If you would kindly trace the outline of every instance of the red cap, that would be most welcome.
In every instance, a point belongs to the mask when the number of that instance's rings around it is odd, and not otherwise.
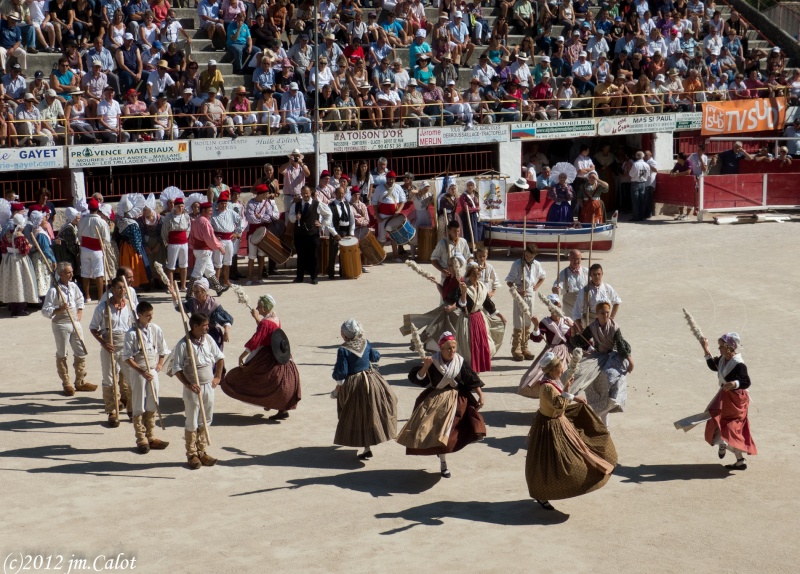
[[[270,190],[266,184],[258,184],[252,188],[252,192],[258,195],[265,193],[266,193]]]
[[[324,170],[320,173],[320,177],[329,177],[330,175],[330,174],[329,170]]]
[[[182,197],[178,197],[173,201],[173,205],[182,205],[184,204],[184,200]]]
[[[11,202],[10,204],[10,208],[12,212],[15,211],[21,211],[25,210],[25,208],[24,204],[17,202]]]
[[[359,186],[352,186],[350,190],[352,194],[353,193],[359,193],[360,191],[360,190]]]
[[[44,211],[44,209],[42,205],[38,204],[32,204],[28,209],[29,213],[35,211],[40,211],[40,212]]]
[[[221,192],[218,198],[218,202],[228,202],[230,199],[230,192],[226,190]]]
[[[236,185],[232,185],[234,186],[231,186],[230,191],[232,193],[241,193],[241,189],[240,186]]]
[[[99,203],[96,199],[92,198],[90,199],[89,199],[87,204],[90,211],[99,209]]]
[[[199,204],[199,207],[201,210],[204,209],[212,208],[212,203],[210,202],[203,202]]]
[[[395,178],[397,177],[395,172],[393,171],[388,171],[387,175],[385,176],[388,178]]]
[[[132,88],[126,92],[126,97],[130,97],[129,96],[138,94],[137,90]]]
[[[341,175],[340,180],[343,180],[350,181],[350,179],[348,175],[346,174],[342,174],[342,177]]]

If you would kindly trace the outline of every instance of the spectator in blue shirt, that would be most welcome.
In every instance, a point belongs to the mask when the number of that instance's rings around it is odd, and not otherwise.
[[[227,32],[227,41],[226,50],[230,53],[233,58],[233,74],[239,74],[247,65],[247,63],[254,54],[260,53],[260,49],[253,46],[249,28],[245,22],[245,12],[240,12],[236,14],[235,20],[228,25]]]

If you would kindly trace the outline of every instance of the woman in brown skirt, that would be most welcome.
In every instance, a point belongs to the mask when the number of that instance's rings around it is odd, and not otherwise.
[[[560,380],[564,367],[561,359],[549,351],[539,362],[544,376],[540,389],[539,410],[535,413],[530,432],[525,471],[530,495],[546,510],[553,510],[553,506],[547,501],[575,497],[600,488],[607,482],[617,462],[617,454],[607,428],[582,398],[577,398],[568,392],[574,379],[567,380],[562,387]]]
[[[484,406],[483,384],[479,377],[456,351],[456,337],[450,332],[444,332],[439,339],[440,352],[424,359],[423,365],[414,367],[407,377],[412,383],[427,387],[416,400],[414,411],[396,441],[406,447],[408,455],[438,455],[440,459],[441,475],[448,479],[451,475],[446,462],[446,454],[455,452],[487,435],[483,419],[478,411]],[[473,392],[477,393],[478,399],[473,396]]]
[[[257,331],[245,345],[245,350],[239,358],[239,366],[224,375],[221,385],[223,392],[234,399],[262,407],[266,410],[276,409],[278,413],[268,418],[275,420],[288,419],[288,411],[295,409],[301,398],[301,388],[298,370],[288,352],[277,358],[272,345],[273,334],[280,329],[280,320],[274,312],[275,301],[269,294],[259,298],[257,308],[251,312],[257,324]]]
[[[396,435],[397,417],[396,396],[386,381],[371,365],[379,361],[380,353],[372,348],[369,342],[364,336],[362,326],[354,319],[350,319],[341,326],[341,335],[345,342],[338,350],[337,359],[333,372],[333,379],[337,381],[337,386],[332,395],[337,397],[338,423],[333,444],[354,447],[363,447],[364,451],[358,455],[358,459],[365,460],[372,458],[371,446],[394,439]]]

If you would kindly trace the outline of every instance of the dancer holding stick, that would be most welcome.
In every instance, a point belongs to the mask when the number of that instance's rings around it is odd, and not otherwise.
[[[86,357],[88,352],[79,322],[85,305],[83,295],[76,283],[72,282],[73,268],[69,262],[62,262],[57,265],[54,275],[57,279],[55,284],[47,293],[42,309],[43,315],[51,320],[51,325],[56,344],[56,355],[57,371],[62,383],[64,396],[73,396],[75,391],[94,392],[98,386],[86,382]],[[71,347],[74,355],[73,366],[75,373],[75,386],[73,387],[70,380],[67,359],[67,342]],[[33,243],[38,247],[35,237]]]
[[[109,295],[99,303],[94,312],[90,325],[90,331],[101,346],[101,359],[103,398],[105,403],[109,426],[115,428],[119,426],[118,410],[120,402],[120,395],[123,395],[123,403],[130,409],[132,405],[129,386],[120,378],[121,368],[121,354],[123,350],[125,333],[132,327],[133,315],[127,300],[123,277],[117,277],[111,281]],[[129,411],[131,418],[133,411]]]
[[[524,305],[514,306],[513,314],[512,360],[516,361],[531,360],[536,356],[528,348],[528,343],[530,331],[530,317],[533,312],[533,301],[534,295],[546,277],[545,271],[535,258],[537,251],[535,243],[527,244],[526,237],[526,226],[527,222],[525,217],[523,224],[523,239],[524,247],[522,257],[514,261],[506,278],[507,287],[515,290],[524,300]]]
[[[149,390],[155,405],[155,411],[158,415],[160,425],[164,431],[165,427],[159,407],[159,401],[155,386],[158,380],[147,374],[151,374],[150,346],[153,345],[151,337],[160,334],[160,343],[152,350],[160,352],[159,361],[155,369],[156,373],[161,371],[163,364],[163,358],[168,350],[160,328],[154,323],[145,335],[139,316],[138,306],[134,311],[134,328],[139,346],[138,352],[142,354],[145,372],[140,375],[147,381]],[[124,275],[122,275],[129,302],[133,300],[131,289]],[[152,345],[146,347],[144,343],[145,336]],[[139,369],[138,366],[131,365],[135,375]],[[143,413],[146,420],[153,411]],[[142,393],[141,398],[143,403],[145,397],[142,389],[138,390]],[[130,364],[133,359],[132,355],[126,358]],[[149,319],[144,326],[148,325],[152,319],[152,312]],[[132,387],[132,391],[136,394],[136,389]],[[153,306],[148,304],[151,312]],[[126,341],[126,348],[129,347]],[[131,348],[135,348],[134,344]]]

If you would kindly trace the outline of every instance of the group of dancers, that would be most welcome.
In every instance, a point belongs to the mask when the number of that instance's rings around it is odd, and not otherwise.
[[[582,266],[582,254],[575,249],[569,252],[569,265],[560,271],[543,301],[549,315],[541,319],[534,314],[534,302],[547,277],[531,243],[513,263],[505,280],[514,300],[511,359],[533,361],[520,380],[519,394],[539,401],[528,436],[526,475],[530,495],[548,510],[553,508],[549,501],[578,496],[604,486],[618,459],[608,426],[608,415],[625,410],[627,394],[626,376],[634,370],[632,350],[615,319],[622,302],[615,290],[604,281],[601,265]],[[166,335],[156,323],[154,305],[137,298],[130,267],[121,266],[93,312],[89,329],[100,351],[103,396],[109,427],[118,427],[123,407],[133,424],[136,449],[142,454],[167,448],[169,443],[157,437],[160,372],[174,377],[183,385],[186,459],[191,470],[216,464],[209,449],[216,386],[232,398],[278,412],[270,418],[284,420],[301,400],[300,376],[271,296],[262,295],[250,313],[257,326],[234,367],[227,370],[223,350],[230,337],[233,318],[212,295],[209,277],[199,275],[188,287],[186,302],[174,277],[166,279],[175,309],[184,317],[185,334],[171,350]],[[501,283],[483,248],[469,250],[457,220],[449,221],[446,236],[434,249],[433,266],[441,275],[426,274],[435,283],[442,303],[428,314],[406,316],[402,332],[410,335],[421,360],[407,375],[410,383],[424,387],[405,426],[397,431],[397,396],[375,367],[381,354],[372,347],[358,321],[352,318],[341,325],[342,342],[333,370],[338,418],[334,444],[360,448],[359,460],[372,459],[372,447],[393,439],[405,447],[408,455],[437,455],[442,477],[452,476],[445,457],[486,436],[487,430],[480,412],[486,402],[480,373],[492,370],[492,360],[502,345],[507,321],[494,302]],[[719,338],[720,357],[712,357],[707,340],[701,340],[710,369],[717,371],[721,389],[704,413],[706,440],[717,448],[721,459],[730,450],[737,458],[731,469],[746,470],[745,454],[756,455],[747,417],[749,377],[740,353],[741,339],[733,332]],[[56,365],[65,396],[97,390],[87,379],[86,357],[89,352],[80,323],[87,301],[73,279],[74,270],[70,262],[60,262],[55,269],[56,283],[46,291],[42,313],[50,320],[56,344]],[[70,349],[74,356],[75,383],[70,380],[67,358]],[[6,245],[3,266],[18,254]],[[531,343],[546,343],[538,356],[533,355]]]

